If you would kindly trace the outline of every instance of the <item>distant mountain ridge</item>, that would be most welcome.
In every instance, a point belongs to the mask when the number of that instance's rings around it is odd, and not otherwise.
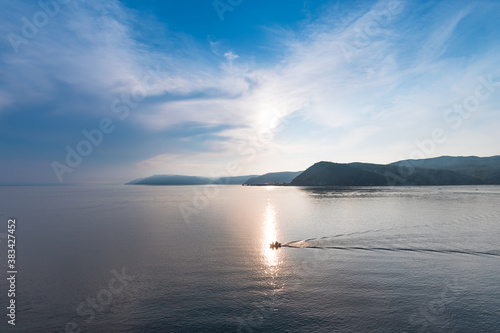
[[[450,170],[463,174],[479,178],[486,184],[500,184],[500,156],[482,157],[470,156],[464,157],[442,156],[434,158],[415,160],[405,160],[392,163],[391,165],[404,166],[410,166],[433,169]]]
[[[277,172],[269,173],[259,176],[251,178],[244,183],[244,185],[268,185],[275,184],[273,185],[284,184],[289,184],[292,180],[303,172],[303,171],[294,172],[290,172]]]
[[[195,185],[218,184],[253,185],[281,185],[304,186],[408,186],[431,185],[478,185],[491,184],[500,185],[500,156],[482,157],[471,156],[463,157],[442,156],[440,157],[416,160],[403,160],[385,165],[355,162],[346,164],[329,162],[324,161],[316,163],[304,171],[292,172],[275,172],[262,175],[253,175],[233,177],[213,178],[192,176],[170,175],[157,175],[131,181],[126,185]]]
[[[327,162],[318,162],[306,170],[292,181],[289,185],[302,186],[408,186],[431,185],[469,185],[500,184],[500,156],[484,157],[459,157],[444,156],[440,157],[417,160],[403,160],[386,165],[363,163],[358,162],[346,164]]]
[[[291,182],[290,185],[295,186],[407,186],[430,185],[464,185],[483,184],[484,182],[479,178],[461,174],[448,170],[442,170],[419,168],[414,168],[412,174],[400,174],[398,166],[358,163],[343,164],[328,162],[318,162],[309,168]]]
[[[257,176],[255,175],[229,177],[213,178],[193,176],[173,175],[155,175],[149,177],[137,179],[127,183],[125,184],[127,185],[194,185],[221,184],[241,185],[249,179]]]

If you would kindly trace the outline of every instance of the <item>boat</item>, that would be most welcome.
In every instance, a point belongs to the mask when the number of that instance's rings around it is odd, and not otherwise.
[[[270,248],[272,249],[276,249],[281,247],[281,243],[280,243],[277,241],[273,243],[270,243]]]

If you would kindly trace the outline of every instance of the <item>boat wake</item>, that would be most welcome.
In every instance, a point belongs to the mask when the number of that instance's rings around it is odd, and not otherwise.
[[[445,237],[442,232],[438,233],[427,225],[422,225],[404,228],[404,230],[397,230],[402,228],[377,229],[355,232],[301,240],[296,240],[283,243],[282,247],[293,248],[303,248],[357,251],[413,252],[447,254],[475,255],[478,256],[500,256],[500,250],[493,250],[490,248],[497,248],[498,242],[483,242],[479,239],[473,240],[471,236],[468,240],[464,240],[463,235],[455,234],[454,236],[452,232],[447,232]],[[454,246],[459,243],[462,246]]]
[[[369,247],[347,246],[326,246],[304,245],[295,245],[287,243],[281,246],[283,247],[299,249],[298,248],[326,249],[335,250],[360,251],[380,251],[403,252],[423,252],[447,254],[462,254],[467,255],[490,256],[500,256],[500,250],[482,251],[463,250],[457,249],[438,249],[420,248],[388,247]]]
[[[288,242],[285,244],[289,244],[303,242],[328,239],[344,237],[361,236],[363,235],[394,231],[399,229],[403,229],[407,231],[408,229],[421,228],[425,228],[430,227],[427,225],[417,225],[419,226],[415,226],[402,228],[401,227],[397,228],[375,229],[355,232],[339,234],[329,236],[325,236],[320,238],[311,238],[303,240],[297,240]]]

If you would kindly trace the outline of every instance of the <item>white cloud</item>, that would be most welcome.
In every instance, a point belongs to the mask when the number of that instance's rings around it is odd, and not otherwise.
[[[358,158],[369,156],[376,162],[388,162],[415,149],[415,141],[429,136],[434,128],[448,126],[442,119],[443,110],[456,100],[465,97],[477,82],[477,76],[492,70],[497,62],[493,54],[486,54],[465,65],[453,59],[438,59],[444,52],[459,22],[472,11],[467,7],[435,29],[431,35],[421,37],[419,32],[407,31],[398,31],[398,17],[406,8],[400,7],[382,21],[381,16],[387,3],[382,1],[364,14],[339,25],[330,17],[309,26],[306,34],[299,38],[290,33],[283,33],[289,39],[284,43],[290,47],[288,56],[273,68],[262,69],[254,68],[238,71],[235,76],[242,81],[250,79],[253,85],[239,85],[240,95],[236,97],[165,104],[162,111],[149,120],[158,126],[172,126],[170,121],[195,120],[206,122],[226,122],[248,126],[247,130],[231,130],[223,133],[231,139],[221,148],[239,158],[235,148],[245,138],[258,136],[259,131],[266,127],[266,113],[278,112],[282,117],[304,109],[320,128],[330,128],[332,133],[341,129],[344,137],[329,148],[327,137],[325,142],[309,141],[307,137],[302,138],[304,144],[284,155],[284,146],[268,143],[261,157],[272,155],[288,160],[294,155],[312,156],[311,147],[320,145],[326,160],[329,156],[342,160],[347,156]],[[407,62],[405,58],[409,48],[399,45],[407,38],[413,38],[412,42],[424,44],[421,56],[417,56],[418,62]],[[368,31],[372,33],[363,44],[355,44],[360,31]],[[348,41],[353,53],[347,59],[340,46]],[[217,89],[227,89],[226,81],[214,78]],[[298,131],[292,134],[299,137],[302,133]],[[227,76],[235,75],[226,71]],[[245,61],[242,56],[238,62]]]
[[[281,120],[294,113],[306,114],[324,136],[320,142],[304,135],[299,128],[289,134],[295,138],[291,145],[273,139],[260,142],[257,156],[250,165],[277,169],[280,162],[294,160],[294,169],[308,167],[297,165],[302,161],[354,158],[368,156],[388,162],[411,149],[415,139],[425,137],[435,126],[443,126],[442,113],[451,103],[464,97],[475,87],[477,76],[487,74],[499,65],[496,51],[487,52],[463,61],[452,58],[442,58],[461,21],[474,14],[475,7],[466,7],[435,27],[412,26],[418,19],[412,18],[404,7],[388,7],[389,2],[380,1],[371,8],[339,17],[334,11],[307,25],[300,31],[275,30],[276,38],[286,50],[283,59],[274,65],[259,66],[240,52],[236,54],[220,42],[209,40],[209,45],[201,45],[185,36],[170,33],[173,49],[152,49],[137,42],[133,35],[134,16],[118,2],[76,1],[68,7],[19,53],[2,56],[1,74],[9,73],[9,86],[0,87],[0,109],[10,97],[36,100],[59,99],[57,83],[62,82],[90,95],[96,95],[110,101],[140,85],[145,73],[159,66],[163,85],[147,93],[151,98],[143,102],[128,121],[155,133],[166,131],[188,122],[215,125],[225,124],[233,127],[217,133],[226,140],[210,142],[214,152],[194,152],[173,156],[159,148],[157,156],[144,161],[139,165],[157,170],[164,168],[166,173],[178,170],[201,170],[228,160],[246,160],[239,151],[240,145],[257,140],[262,133],[277,126]],[[493,98],[483,105],[493,110],[500,105],[498,98]],[[99,112],[108,116],[109,110],[90,110],[84,112]],[[277,159],[274,165],[267,163],[270,158]]]

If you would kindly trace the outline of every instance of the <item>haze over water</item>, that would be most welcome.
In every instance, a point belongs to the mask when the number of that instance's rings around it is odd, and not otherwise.
[[[320,188],[227,186],[219,188],[219,193],[185,223],[178,205],[192,206],[196,191],[204,191],[204,186],[164,187],[132,186],[66,186],[62,187],[0,187],[2,218],[18,218],[18,313],[16,332],[64,332],[68,324],[85,332],[291,332],[303,331],[320,332],[494,332],[500,327],[499,249],[500,186],[381,188]],[[120,291],[110,293],[110,281],[124,272],[130,279],[113,285]],[[279,240],[284,246],[277,250],[269,249],[269,243]],[[5,237],[1,237],[1,257],[6,255]],[[96,299],[98,309],[88,304],[87,298]],[[6,281],[1,279],[0,290],[6,290]],[[6,321],[1,321],[1,330],[6,332]],[[3,260],[0,270],[7,271]]]

